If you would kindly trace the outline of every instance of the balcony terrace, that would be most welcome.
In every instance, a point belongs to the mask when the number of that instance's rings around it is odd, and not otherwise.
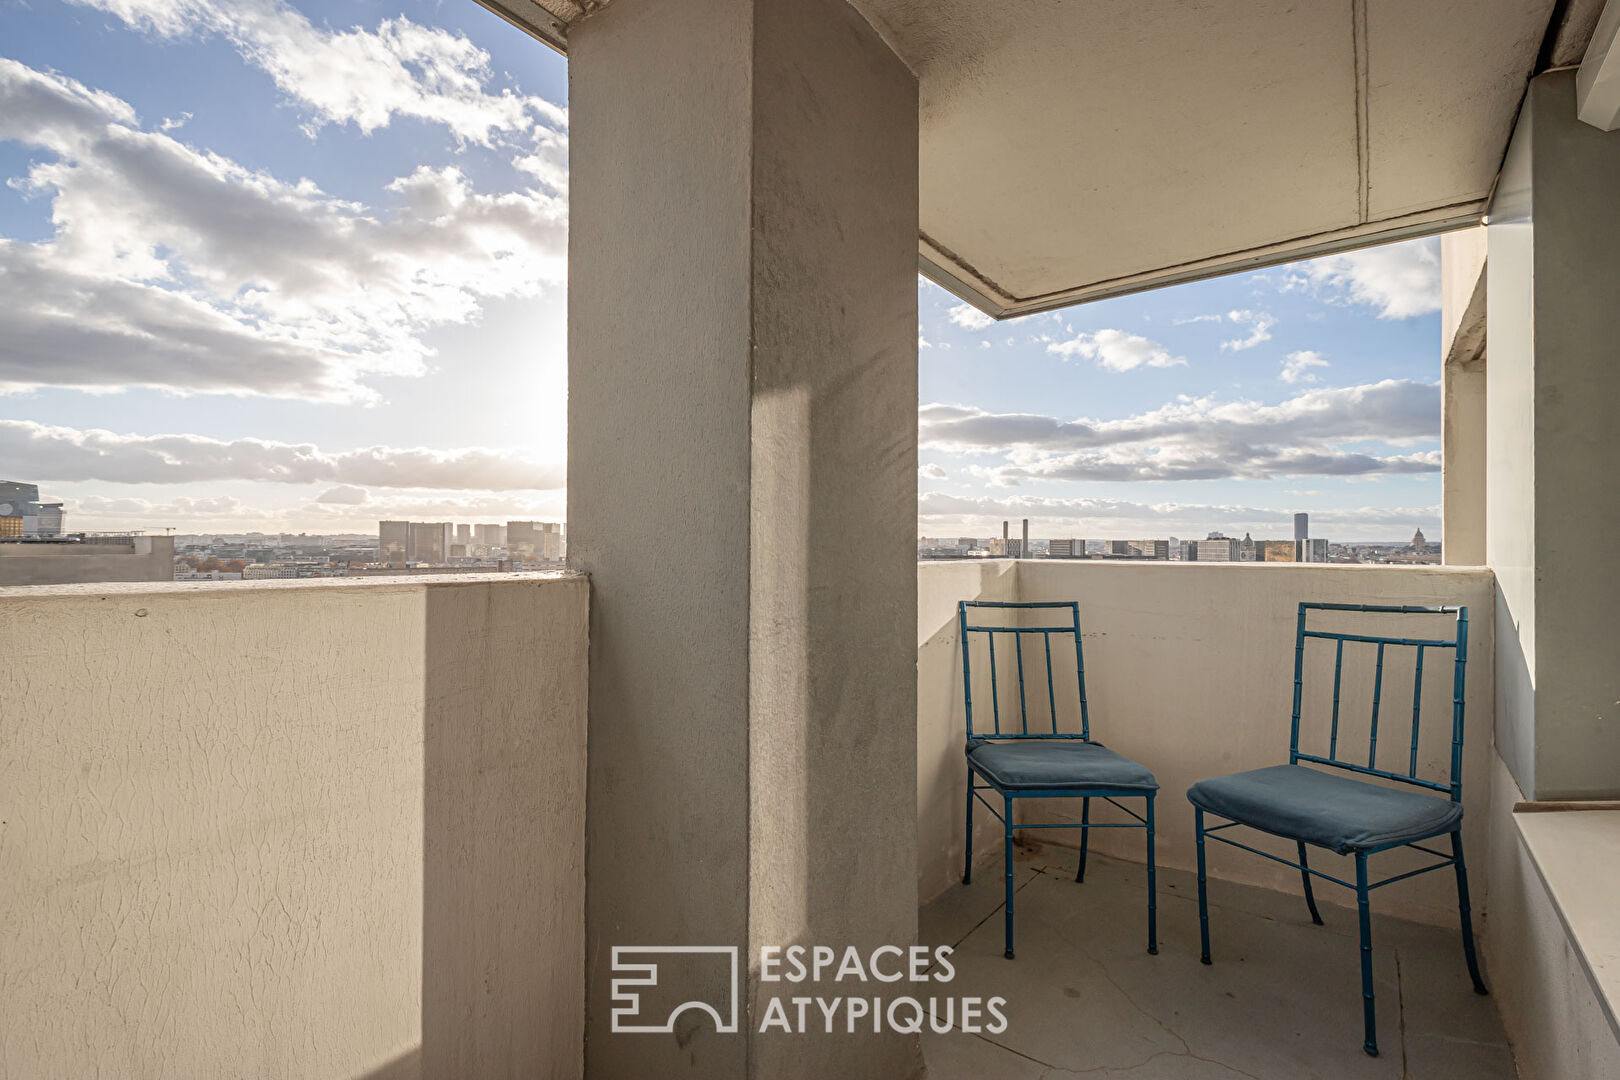
[[[0,880],[0,940],[10,961],[0,992],[0,1076],[260,1075],[385,1080],[422,1076],[580,1076],[584,1015],[586,579],[538,574],[406,580],[75,586],[0,590],[0,644],[24,678],[0,764],[9,873]],[[1199,965],[1190,809],[1179,793],[1197,777],[1277,762],[1285,751],[1293,604],[1298,597],[1489,605],[1493,580],[1486,569],[997,562],[919,564],[916,864],[919,942],[956,947],[954,994],[1003,995],[1010,1024],[1004,1034],[925,1033],[921,1051],[930,1077],[1412,1077],[1600,1076],[1620,1060],[1598,955],[1562,929],[1585,895],[1568,872],[1538,873],[1512,807],[1519,796],[1491,744],[1492,654],[1488,619],[1474,641],[1465,778],[1476,916],[1494,996],[1475,997],[1464,974],[1449,876],[1421,877],[1376,894],[1374,934],[1383,1056],[1360,1053],[1354,913],[1331,886],[1317,890],[1327,925],[1311,926],[1292,871],[1224,852],[1211,857],[1215,966]],[[961,886],[962,727],[956,599],[1076,598],[1082,610],[1096,736],[1154,766],[1161,781],[1158,957],[1141,949],[1141,846],[1100,832],[1085,884],[1073,882],[1073,848],[1022,842],[1017,853],[1019,959],[1001,958],[999,836],[981,838],[987,871]],[[700,1063],[734,1038],[701,1027],[683,1036]]]
[[[1074,1073],[1155,1078],[1510,1075],[1504,1036],[1520,1080],[1604,1080],[1620,1075],[1619,816],[1620,740],[1611,538],[1620,534],[1620,501],[1605,471],[1620,455],[1618,133],[1582,120],[1613,96],[1620,4],[1578,0],[997,3],[964,0],[480,0],[569,55],[568,574],[402,580],[0,588],[0,650],[12,679],[0,720],[0,1079],[281,1077],[314,1080],[855,1080]],[[991,563],[916,565],[918,271],[994,318],[1456,228],[1443,249],[1444,548],[1472,568]],[[1200,966],[1186,920],[1193,819],[1180,794],[1196,779],[1279,762],[1287,748],[1292,633],[1299,600],[1468,605],[1472,613],[1463,802],[1489,999],[1466,994],[1451,889],[1438,873],[1375,894],[1383,1057],[1362,1055],[1344,908],[1304,926],[1293,870],[1214,852],[1215,966]],[[1094,879],[1069,885],[1065,848],[1028,849],[1021,864],[1027,946],[1009,963],[986,941],[990,881],[964,889],[961,669],[954,604],[970,598],[1076,600],[1083,614],[1096,736],[1158,773],[1163,948],[1138,956],[1137,846],[1102,835]],[[1006,1037],[765,1030],[762,948],[902,949],[919,940],[962,943],[961,980],[1010,999]],[[681,1010],[656,1034],[619,1030],[616,947],[735,950],[744,967],[695,973],[679,992],[737,1007],[736,1031]]]

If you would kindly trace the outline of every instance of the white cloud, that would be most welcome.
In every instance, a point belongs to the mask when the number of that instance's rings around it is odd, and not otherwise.
[[[458,139],[490,146],[499,135],[525,134],[541,122],[560,129],[567,121],[564,111],[541,99],[487,88],[492,76],[488,54],[460,34],[419,25],[403,17],[383,20],[374,32],[356,28],[338,31],[317,26],[284,0],[71,0],[112,13],[130,26],[161,37],[218,36],[230,42],[245,59],[264,71],[282,92],[308,111],[311,132],[326,124],[353,123],[366,134],[387,125],[397,115],[445,125]]]
[[[81,517],[93,519],[113,517],[118,518],[190,520],[232,518],[239,517],[244,508],[240,500],[232,496],[219,496],[200,498],[180,497],[161,503],[137,498],[88,496],[83,498],[66,500],[65,510],[71,520]]]
[[[389,185],[404,205],[387,212],[328,195],[310,181],[286,182],[140,127],[128,104],[66,78],[0,58],[0,138],[47,151],[15,185],[29,195],[49,195],[55,235],[37,244],[0,239],[0,280],[8,301],[0,310],[0,392],[49,384],[103,390],[149,385],[177,391],[283,395],[325,400],[367,399],[367,376],[420,374],[431,354],[421,335],[436,326],[473,321],[490,299],[530,295],[566,277],[566,201],[537,189],[499,194],[479,194],[455,168],[421,168]]]
[[[979,331],[991,326],[994,321],[991,317],[974,307],[966,303],[962,303],[949,308],[948,315],[950,320],[953,324],[970,331]]]
[[[976,474],[1004,487],[1032,479],[1132,481],[1270,477],[1298,475],[1359,476],[1434,472],[1440,469],[1439,452],[1426,450],[1403,454],[1373,453],[1359,447],[1369,442],[1401,445],[1439,438],[1439,393],[1436,385],[1388,379],[1359,387],[1310,390],[1277,405],[1185,398],[1149,412],[1115,421],[1065,420],[1042,414],[996,414],[968,406],[931,404],[919,409],[919,433],[924,447],[958,453],[1001,455],[1006,463]]]
[[[1266,312],[1245,309],[1229,311],[1226,317],[1231,323],[1248,326],[1248,334],[1243,337],[1223,341],[1219,347],[1224,351],[1238,351],[1247,349],[1271,340],[1271,328],[1276,325],[1278,319]]]
[[[929,463],[919,467],[918,472],[920,478],[935,480],[942,480],[946,479],[948,474],[944,468],[936,463]]]
[[[495,491],[562,489],[566,472],[561,465],[536,462],[518,452],[475,448],[443,450],[375,446],[341,452],[325,451],[312,444],[294,444],[247,438],[224,441],[197,435],[136,435],[48,426],[29,421],[0,420],[0,458],[12,472],[48,482],[100,481],[131,484],[248,481],[300,484],[331,482],[341,485],[332,491],[353,493],[362,485],[371,487]],[[322,501],[342,502],[329,491]]]
[[[158,501],[126,496],[87,495],[79,498],[54,492],[50,497],[62,499],[70,528],[87,530],[148,529],[175,528],[192,532],[295,531],[375,533],[379,519],[446,521],[560,520],[565,510],[565,493],[536,497],[485,494],[465,495],[431,492],[400,493],[386,498],[373,497],[360,504],[317,499],[287,503],[253,503],[228,495],[198,498],[183,496]]]
[[[932,343],[927,340],[924,334],[921,324],[919,324],[918,331],[918,349],[933,348]]]
[[[1440,310],[1440,261],[1437,239],[1422,239],[1360,250],[1326,257],[1301,264],[1298,273],[1286,280],[1284,288],[1312,288],[1332,301],[1364,304],[1377,308],[1380,319],[1399,319],[1433,313]]]
[[[318,503],[353,506],[365,505],[369,500],[371,495],[366,489],[350,485],[339,485],[323,492],[315,499]]]
[[[1166,367],[1187,364],[1186,358],[1172,355],[1164,346],[1147,338],[1116,329],[1103,329],[1095,332],[1082,332],[1071,340],[1048,345],[1048,351],[1070,359],[1078,356],[1096,361],[1099,366],[1109,371],[1124,372],[1141,366]]]
[[[367,396],[357,377],[373,368],[368,359],[300,336],[285,328],[256,327],[250,319],[191,294],[150,284],[78,272],[52,257],[47,246],[24,245],[0,239],[0,285],[8,299],[0,311],[0,393],[53,385],[112,391],[130,386],[158,386],[186,392],[253,393],[332,400]]]
[[[332,524],[343,522],[366,531],[375,531],[377,520],[390,519],[450,521],[562,520],[566,507],[565,491],[539,497],[518,497],[494,494],[464,495],[432,492],[400,493],[384,498],[374,496],[359,508],[327,503],[307,503],[282,512],[290,521]]]
[[[1187,446],[1168,448],[1123,446],[1103,452],[1042,455],[994,470],[988,478],[999,486],[1017,486],[1026,481],[1041,480],[1106,482],[1259,479],[1305,475],[1351,477],[1439,472],[1441,464],[1439,451],[1384,456],[1334,448],[1284,448],[1267,446],[1203,449]]]
[[[1322,358],[1319,352],[1308,350],[1302,350],[1289,353],[1283,362],[1279,378],[1285,383],[1316,382],[1318,377],[1307,369],[1318,367],[1329,367],[1329,362]]]

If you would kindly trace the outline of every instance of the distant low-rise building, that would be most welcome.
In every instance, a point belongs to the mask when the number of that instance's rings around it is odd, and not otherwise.
[[[1184,542],[1191,545],[1189,557],[1188,549],[1184,549],[1183,558],[1190,561],[1209,562],[1238,562],[1240,540],[1218,537],[1203,540]]]
[[[1065,538],[1049,540],[1048,558],[1086,558],[1085,540],[1078,538]]]
[[[1143,540],[1111,540],[1106,542],[1106,554],[1111,557],[1122,558],[1135,558],[1169,560],[1169,541],[1146,539]]]
[[[0,539],[0,585],[76,584],[83,583],[169,581],[174,578],[174,538],[170,536],[73,534],[57,537],[24,537]]]
[[[242,573],[243,580],[295,579],[299,576],[298,567],[292,564],[278,563],[254,563],[246,566]]]

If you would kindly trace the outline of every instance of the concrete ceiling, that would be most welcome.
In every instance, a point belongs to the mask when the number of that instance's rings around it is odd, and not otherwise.
[[[1282,0],[852,0],[918,76],[921,96],[920,264],[924,273],[994,316],[1007,316],[1477,222],[1494,184],[1526,80],[1539,67],[1578,61],[1602,0]],[[603,5],[603,0],[477,0],[563,49],[568,23]]]

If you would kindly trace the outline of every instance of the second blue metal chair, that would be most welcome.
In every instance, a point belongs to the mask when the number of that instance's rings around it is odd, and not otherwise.
[[[1194,807],[1202,961],[1211,963],[1206,875],[1205,839],[1222,842],[1298,869],[1312,922],[1323,923],[1313,896],[1313,876],[1355,890],[1358,903],[1365,1053],[1377,1056],[1369,893],[1374,889],[1448,866],[1455,871],[1462,939],[1468,971],[1477,994],[1488,993],[1478,969],[1462,840],[1461,782],[1468,627],[1468,608],[1317,603],[1298,604],[1289,763],[1200,781],[1187,792]],[[1420,776],[1420,727],[1425,653],[1430,650],[1449,650],[1452,677],[1449,773],[1443,780]],[[1341,756],[1340,701],[1346,643],[1376,647],[1369,736],[1365,758]],[[1331,720],[1326,755],[1300,750],[1306,641],[1326,641],[1334,646]],[[1453,616],[1454,636],[1429,638],[1313,629],[1306,625],[1311,611],[1398,616]],[[1410,647],[1415,653],[1409,739],[1393,741],[1386,725],[1383,757],[1379,751],[1379,723],[1387,650]],[[1369,856],[1402,848],[1412,849],[1439,860],[1377,881],[1368,881]],[[1241,825],[1296,842],[1297,863],[1221,834]],[[1309,866],[1307,844],[1355,858],[1355,881],[1351,883]],[[1450,854],[1419,842],[1441,836],[1449,837]],[[1397,782],[1409,790],[1389,787],[1352,776]],[[1225,821],[1206,826],[1206,813]]]
[[[967,831],[964,885],[972,881],[973,803],[978,798],[1003,823],[1005,876],[1005,956],[1014,957],[1013,832],[1025,828],[1081,828],[1078,881],[1084,881],[1090,828],[1144,828],[1146,835],[1148,952],[1157,954],[1154,836],[1154,799],[1159,786],[1149,769],[1091,740],[1078,605],[1071,601],[1037,602],[961,601],[958,614],[963,667],[967,772]],[[1052,646],[1053,638],[1072,639],[1078,703],[1078,731],[1060,731]],[[1082,798],[1081,823],[1014,823],[1014,802],[1034,798]],[[1050,731],[1031,731],[1028,693],[1025,678],[1025,639],[1043,651]],[[1019,729],[1003,731],[996,644],[997,637],[1010,638],[1017,669]],[[975,730],[973,687],[973,641],[980,636],[987,642],[991,713],[989,729]],[[1056,618],[1042,619],[1042,625],[991,625],[970,621],[969,612],[981,609],[1048,612]],[[1128,822],[1095,823],[1090,820],[1091,798],[1101,798],[1134,819]],[[1115,800],[1143,797],[1144,813],[1140,815]],[[992,790],[1001,797],[999,811],[983,794]]]

